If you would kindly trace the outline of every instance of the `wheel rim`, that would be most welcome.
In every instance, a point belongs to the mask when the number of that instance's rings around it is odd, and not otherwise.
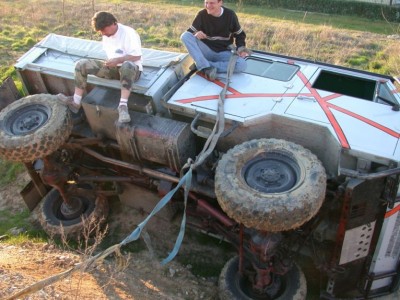
[[[68,203],[63,202],[60,208],[60,212],[64,219],[67,220],[71,220],[77,218],[84,213],[84,209],[83,203],[81,199],[77,197],[71,197],[70,202],[71,200],[71,204],[66,204]]]
[[[31,105],[21,108],[10,116],[10,118],[6,121],[5,126],[6,130],[7,130],[14,135],[23,135],[31,133],[39,128],[48,121],[50,114],[50,109],[43,105],[37,104],[35,105]]]
[[[66,205],[61,196],[59,196],[58,200],[53,207],[53,214],[60,222],[77,220],[83,218],[80,216],[85,216],[90,214],[90,204],[91,200],[87,198],[82,196],[76,197],[78,196],[72,196],[72,200],[77,204],[73,207]]]
[[[263,193],[278,193],[287,191],[294,187],[297,183],[300,175],[300,170],[298,165],[292,158],[277,152],[270,152],[266,153],[263,153],[248,161],[244,166],[242,170],[242,175],[247,184],[252,188]]]

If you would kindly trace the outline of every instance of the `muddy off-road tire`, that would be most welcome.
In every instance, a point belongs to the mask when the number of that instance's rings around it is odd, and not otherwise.
[[[105,222],[108,215],[109,209],[108,201],[106,197],[95,194],[94,190],[90,189],[80,189],[74,193],[68,193],[67,195],[71,200],[74,198],[80,200],[82,205],[82,209],[80,213],[76,215],[66,217],[62,212],[63,200],[58,190],[52,189],[42,200],[40,208],[39,220],[43,229],[49,236],[59,238],[64,237],[68,239],[77,239],[85,235],[88,229],[92,230],[95,226],[101,226]]]
[[[285,275],[276,277],[274,285],[273,283],[265,292],[265,294],[258,294],[251,291],[250,282],[238,272],[239,264],[239,257],[235,256],[226,263],[220,275],[218,287],[219,291],[219,298],[222,300],[254,300],[259,299],[282,300],[302,300],[306,299],[307,289],[307,283],[304,274],[299,267],[295,263],[293,266]]]
[[[326,174],[321,162],[308,150],[297,144],[283,140],[273,139],[259,139],[245,142],[232,148],[222,157],[217,166],[215,180],[215,190],[218,202],[225,213],[236,221],[250,228],[272,232],[286,231],[299,227],[314,216],[320,208],[325,197],[326,185]]]
[[[22,98],[12,103],[0,112],[0,157],[6,160],[21,162],[30,162],[36,159],[47,156],[58,149],[67,139],[71,133],[73,124],[68,108],[57,100],[57,96],[46,94],[38,94]]]

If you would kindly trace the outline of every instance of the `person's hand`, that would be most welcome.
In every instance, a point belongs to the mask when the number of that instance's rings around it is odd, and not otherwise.
[[[119,60],[118,58],[114,58],[112,59],[106,60],[105,62],[105,66],[108,67],[115,67],[119,64]]]
[[[242,46],[237,49],[237,53],[240,57],[244,58],[250,55],[251,54],[251,50],[250,50],[247,48],[243,46]]]
[[[238,52],[238,55],[243,58],[247,57],[248,55],[249,57],[249,53],[245,52]]]
[[[207,38],[207,36],[204,32],[200,31],[198,31],[193,35],[198,39],[203,39]]]

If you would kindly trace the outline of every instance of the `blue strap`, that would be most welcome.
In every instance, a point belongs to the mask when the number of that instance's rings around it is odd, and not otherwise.
[[[167,264],[169,262],[175,257],[179,250],[183,240],[185,232],[186,216],[186,214],[187,200],[192,180],[192,168],[189,168],[188,172],[182,177],[181,181],[185,180],[184,193],[184,210],[181,223],[180,230],[173,249],[167,258],[166,258],[160,263],[163,265]]]
[[[152,217],[157,213],[170,201],[172,197],[181,186],[185,183],[184,197],[184,212],[179,233],[173,249],[169,256],[162,261],[163,265],[171,261],[176,255],[182,243],[184,235],[185,230],[186,218],[186,211],[187,199],[192,179],[192,170],[193,169],[189,168],[188,172],[181,178],[177,186],[172,190],[167,193],[157,204],[153,209],[151,213],[147,216],[145,220],[140,223],[135,230],[120,243],[120,245],[125,245],[129,243],[138,239],[144,227],[150,219]]]

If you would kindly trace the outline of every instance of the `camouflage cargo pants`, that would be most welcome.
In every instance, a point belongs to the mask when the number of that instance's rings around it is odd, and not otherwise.
[[[140,77],[141,73],[138,66],[134,63],[129,61],[125,61],[120,67],[106,67],[103,60],[89,59],[80,59],[75,65],[75,86],[81,89],[85,89],[87,84],[87,77],[89,74],[94,75],[101,78],[110,79],[115,79],[120,80],[121,86],[129,90],[131,89],[133,83],[137,81]]]

